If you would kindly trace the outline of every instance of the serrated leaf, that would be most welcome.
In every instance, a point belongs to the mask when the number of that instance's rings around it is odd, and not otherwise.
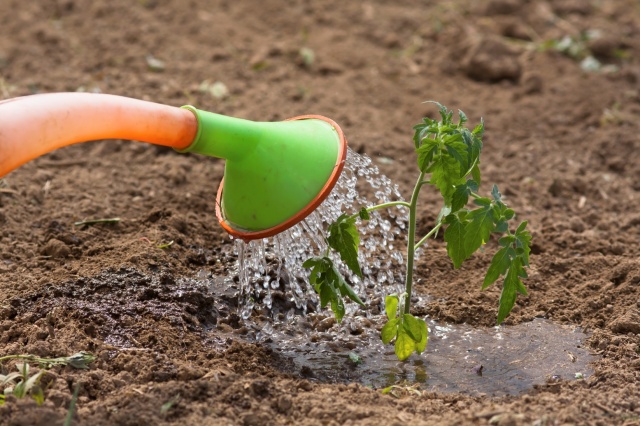
[[[316,289],[320,296],[320,305],[323,309],[335,296],[335,291],[332,286],[325,282],[320,284],[319,291]]]
[[[420,323],[418,319],[413,316],[414,315],[404,313],[403,318],[403,328],[407,333],[414,341],[414,343],[419,343],[422,339],[422,328]]]
[[[483,119],[481,119],[481,123],[476,126],[472,132],[475,135],[479,138],[482,138],[484,134],[484,123]]]
[[[364,306],[364,304],[357,294],[355,293],[353,289],[344,279],[333,263],[331,265],[331,276],[327,278],[334,283],[334,287],[339,289],[341,295],[344,296],[349,297],[352,301]]]
[[[510,245],[514,242],[515,242],[516,238],[514,235],[504,235],[506,236],[501,237],[498,242],[500,246],[505,247],[509,246]]]
[[[398,333],[396,339],[394,350],[397,357],[400,361],[406,360],[414,351],[416,346],[416,342],[409,336],[403,328],[399,328]]]
[[[474,181],[479,185],[481,184],[481,173],[479,167],[479,162],[477,162],[473,167],[471,171],[471,175],[472,175]]]
[[[466,224],[460,221],[455,214],[447,216],[446,222],[448,225],[444,233],[444,239],[447,244],[447,252],[454,265],[454,268],[459,268],[468,257],[465,247],[465,230]]]
[[[526,274],[522,266],[522,260],[519,256],[512,260],[510,268],[506,274],[500,299],[498,312],[497,323],[500,324],[504,321],[514,306],[516,298],[516,293],[524,291],[526,295],[526,290],[521,280],[520,281],[521,274]]]
[[[336,319],[339,324],[343,318],[345,314],[345,310],[344,303],[342,299],[343,298],[336,297],[331,300],[331,308],[334,313]]]
[[[465,227],[464,242],[464,252],[469,256],[477,250],[481,246],[487,242],[494,227],[494,218],[492,209],[488,207],[482,207],[470,212],[467,216],[467,220],[469,220]]]
[[[438,141],[428,138],[423,140],[423,144],[416,149],[418,166],[422,172],[426,172],[430,166],[433,160],[435,154],[437,153],[439,145]]]
[[[460,126],[464,124],[468,121],[468,119],[466,115],[462,110],[458,110],[459,120],[460,118],[458,125]]]
[[[393,340],[397,336],[398,330],[398,326],[399,318],[393,318],[386,323],[383,327],[381,331],[381,339],[383,344],[387,344]]]
[[[420,325],[422,333],[422,339],[418,342],[416,344],[415,349],[418,354],[419,354],[425,351],[426,349],[427,344],[428,340],[428,328],[425,321],[422,319],[417,319],[420,323]]]
[[[385,297],[385,311],[388,319],[391,320],[396,318],[397,308],[399,303],[399,299],[397,295],[396,294],[392,294]]]
[[[498,186],[494,184],[492,188],[491,194],[494,199],[497,203],[502,204],[502,195],[499,191]]]
[[[466,145],[462,141],[462,136],[458,133],[445,138],[445,146],[449,154],[459,163],[458,174],[458,178],[464,177],[466,175],[469,168],[469,157]]]
[[[330,247],[339,253],[342,260],[353,273],[362,278],[362,274],[357,258],[360,239],[355,223],[355,219],[343,214],[333,223],[329,227],[329,236],[327,240]]]
[[[430,183],[435,185],[440,191],[444,199],[446,205],[450,205],[452,196],[455,191],[455,186],[463,182],[459,176],[460,164],[450,155],[445,151],[441,151],[439,154],[435,156],[431,165],[427,170],[427,172],[431,173]]]
[[[465,184],[459,185],[456,187],[455,191],[452,196],[451,211],[456,212],[461,209],[465,207],[468,202],[468,199],[471,193],[477,191],[478,187],[475,181],[471,180],[467,180]]]
[[[316,257],[312,257],[314,258],[310,258],[305,261],[302,266],[307,269],[313,268],[322,262],[322,258]]]
[[[510,247],[502,247],[494,256],[488,269],[482,286],[482,290],[487,288],[496,281],[499,277],[507,272],[511,264],[511,259],[515,257],[515,251]]]

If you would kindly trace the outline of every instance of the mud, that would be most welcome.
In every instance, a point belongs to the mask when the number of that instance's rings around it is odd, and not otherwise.
[[[58,366],[46,372],[46,403],[10,397],[0,409],[0,425],[62,425],[76,385],[80,388],[74,424],[111,425],[182,424],[227,425],[300,424],[365,424],[632,425],[640,423],[640,141],[640,8],[636,1],[502,0],[428,2],[398,1],[189,1],[60,0],[48,2],[3,1],[0,17],[0,99],[42,92],[86,90],[117,94],[175,105],[192,104],[202,109],[264,122],[314,112],[337,120],[355,151],[367,154],[407,195],[415,179],[412,128],[424,115],[435,116],[434,107],[421,102],[432,99],[466,112],[472,122],[485,118],[484,191],[497,182],[508,204],[529,221],[534,237],[527,297],[519,298],[506,326],[547,322],[586,333],[584,349],[596,357],[585,380],[566,377],[545,381],[517,395],[475,395],[466,391],[448,393],[409,381],[391,396],[351,380],[331,380],[297,365],[283,351],[264,342],[252,342],[261,331],[241,323],[236,311],[233,245],[214,220],[214,194],[223,171],[223,162],[128,141],[98,141],[65,148],[34,161],[0,179],[0,355],[27,353],[54,357],[88,350],[98,357],[88,372]],[[499,289],[480,291],[482,273],[492,256],[490,249],[473,257],[459,270],[453,270],[442,241],[435,240],[417,264],[416,288],[428,300],[414,311],[437,322],[490,330],[495,321]],[[427,229],[440,209],[428,195],[420,205],[421,229]],[[120,217],[119,223],[74,227],[78,220]],[[567,36],[575,41],[563,53],[552,47]]]

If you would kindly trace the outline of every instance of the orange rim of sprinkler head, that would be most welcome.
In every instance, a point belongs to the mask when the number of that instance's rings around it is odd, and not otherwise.
[[[342,172],[346,160],[347,150],[347,141],[341,128],[332,120],[326,117],[318,115],[304,115],[291,118],[284,121],[303,120],[311,119],[324,121],[331,125],[336,132],[338,144],[338,152],[336,161],[331,174],[318,194],[308,202],[308,204],[288,219],[283,222],[271,227],[261,230],[244,230],[236,228],[228,221],[224,218],[223,205],[224,177],[221,181],[217,192],[215,209],[217,218],[220,224],[229,234],[246,242],[252,240],[266,238],[276,235],[292,227],[303,220],[314,211],[326,198],[331,192],[335,186]]]
[[[272,236],[293,226],[313,212],[332,191],[343,169],[347,153],[347,142],[342,130],[333,120],[317,115],[298,116],[281,122],[255,122],[202,111],[190,106],[179,108],[115,95],[80,93],[50,93],[0,101],[0,177],[29,161],[61,147],[88,141],[108,139],[133,140],[171,147],[180,152],[190,152],[226,159],[225,172],[216,197],[216,214],[222,227],[233,236],[246,241]]]

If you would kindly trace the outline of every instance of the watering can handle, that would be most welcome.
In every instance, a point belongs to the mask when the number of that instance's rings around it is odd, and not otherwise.
[[[23,164],[58,148],[82,142],[106,139],[121,139],[134,140],[181,149],[187,148],[193,141],[197,132],[197,119],[190,110],[115,95],[83,93],[52,93],[27,96],[0,101],[0,178]]]

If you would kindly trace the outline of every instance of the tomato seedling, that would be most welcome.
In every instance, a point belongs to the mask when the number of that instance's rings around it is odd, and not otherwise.
[[[443,228],[447,252],[455,268],[459,268],[463,262],[489,241],[492,234],[500,235],[498,242],[499,248],[488,267],[482,286],[484,290],[504,275],[496,323],[502,323],[513,307],[518,293],[528,295],[522,279],[528,277],[525,268],[529,266],[529,258],[531,237],[524,220],[512,232],[508,224],[516,215],[504,202],[498,188],[494,185],[489,198],[477,194],[481,183],[480,159],[484,126],[483,121],[470,131],[466,126],[468,119],[462,111],[458,111],[459,121],[453,122],[453,111],[434,101],[439,110],[440,121],[424,118],[414,129],[414,141],[419,173],[410,201],[395,201],[367,207],[352,215],[343,214],[328,227],[327,248],[325,255],[308,259],[302,266],[311,270],[310,282],[320,297],[321,308],[330,305],[338,321],[344,316],[345,310],[343,297],[347,296],[356,303],[363,304],[329,256],[329,250],[336,251],[346,266],[358,277],[363,277],[358,260],[359,233],[356,225],[359,220],[369,220],[369,213],[379,209],[403,206],[409,209],[405,287],[404,293],[387,295],[385,299],[385,312],[388,319],[381,332],[382,342],[387,344],[395,340],[395,353],[400,360],[405,360],[414,352],[420,353],[425,350],[428,339],[428,330],[425,320],[411,315],[410,307],[416,250]],[[442,207],[432,229],[418,241],[416,234],[417,207],[420,191],[426,186],[435,187],[442,198]]]

